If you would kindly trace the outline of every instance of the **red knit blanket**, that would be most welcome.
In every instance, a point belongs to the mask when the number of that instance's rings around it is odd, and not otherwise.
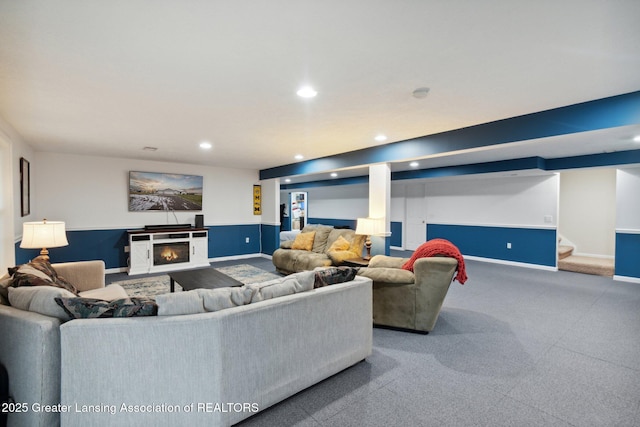
[[[458,248],[449,241],[444,239],[433,239],[424,243],[419,247],[415,251],[411,257],[401,268],[413,272],[414,263],[417,259],[425,257],[430,257],[438,255],[442,255],[454,258],[458,261],[457,274],[454,279],[463,284],[466,282],[467,278],[464,259]]]

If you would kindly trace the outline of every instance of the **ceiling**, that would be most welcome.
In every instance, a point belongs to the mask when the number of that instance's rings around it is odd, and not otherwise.
[[[373,138],[382,132],[389,143],[640,90],[640,2],[631,0],[486,1],[384,0],[323,1],[289,0],[251,1],[213,0],[122,0],[118,1],[0,0],[0,116],[35,150],[256,169],[263,169],[293,163],[296,153],[311,159],[379,145]],[[627,127],[445,154],[420,161],[423,168],[532,156],[548,158],[634,149],[631,139],[640,128]],[[311,84],[319,94],[310,100],[295,95],[303,84]],[[411,95],[417,87],[430,87],[428,96],[419,100]],[[206,139],[214,148],[203,152],[198,144]],[[391,167],[393,171],[408,167],[405,161]]]

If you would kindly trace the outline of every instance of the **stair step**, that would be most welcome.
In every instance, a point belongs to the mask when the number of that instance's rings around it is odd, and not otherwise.
[[[574,248],[572,246],[560,245],[558,248],[558,259],[561,260],[568,257],[572,254]]]
[[[613,276],[615,269],[614,264],[615,264],[613,259],[594,258],[590,257],[572,255],[564,259],[558,260],[558,269],[560,270],[605,276]]]

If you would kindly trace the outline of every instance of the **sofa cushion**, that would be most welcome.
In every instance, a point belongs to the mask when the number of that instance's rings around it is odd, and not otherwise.
[[[8,289],[8,295],[11,306],[22,310],[34,312],[59,319],[65,321],[71,319],[66,311],[56,303],[55,298],[75,298],[74,294],[64,289],[51,286],[24,286],[16,288],[12,287]]]
[[[390,268],[401,268],[410,258],[404,258],[382,255],[374,255],[370,260],[368,267],[371,268],[387,267]]]
[[[72,319],[89,318],[132,317],[147,316],[153,316],[157,315],[158,307],[155,301],[149,299],[132,297],[113,301],[106,301],[98,299],[77,297],[71,298],[55,298],[56,303],[65,310]]]
[[[206,312],[203,303],[202,297],[195,291],[188,291],[186,292],[177,292],[164,294],[155,296],[155,299],[158,306],[158,316],[182,315],[202,313]]]
[[[247,285],[247,287],[253,291],[251,302],[257,302],[274,298],[306,291],[313,289],[314,285],[314,271],[305,271],[297,273],[281,278],[275,279],[265,282]]]
[[[359,258],[359,255],[357,255],[353,252],[349,250],[343,251],[329,251],[327,254],[331,261],[333,265],[338,266],[342,265],[346,260],[350,259]]]
[[[296,250],[300,250],[311,251],[313,247],[313,243],[316,232],[314,231],[310,232],[302,232],[297,235],[292,245],[292,249]]]
[[[317,288],[349,281],[353,280],[358,270],[352,267],[330,267],[328,268],[318,268],[314,270],[314,288]]]
[[[320,254],[309,251],[279,249],[274,252],[272,256],[274,264],[281,270],[289,272],[298,272],[306,270],[312,270],[317,267],[327,266],[331,266],[331,261],[326,254]]]
[[[99,299],[107,301],[111,301],[128,298],[128,294],[123,287],[117,284],[112,284],[107,286],[95,289],[80,292],[78,296],[85,298],[92,298]]]
[[[58,275],[47,259],[38,257],[27,264],[25,264],[8,269],[9,273],[13,278],[12,287],[31,286],[51,286],[63,288],[77,295],[77,289],[73,285],[66,281],[63,277]]]
[[[228,287],[212,289],[197,289],[196,292],[202,300],[205,311],[212,312],[247,304],[251,301],[253,290],[243,285],[242,287]]]
[[[327,244],[327,240],[330,233],[333,229],[333,227],[319,224],[309,224],[303,228],[302,232],[312,231],[316,232],[314,239],[312,251],[316,253],[325,253]]]
[[[400,268],[384,267],[379,267],[373,268],[369,267],[367,268],[362,268],[358,271],[358,275],[370,278],[376,283],[406,284],[413,284],[415,281],[415,277],[414,273]]]

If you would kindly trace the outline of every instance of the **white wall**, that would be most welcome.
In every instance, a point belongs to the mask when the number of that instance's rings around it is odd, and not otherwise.
[[[616,211],[616,227],[618,230],[635,231],[640,231],[640,167],[633,169],[621,169],[617,171],[616,180],[616,192],[617,196]]]
[[[91,229],[136,228],[149,224],[194,223],[194,214],[203,214],[205,225],[249,224],[260,223],[261,216],[253,216],[253,184],[258,182],[258,171],[185,164],[43,152],[37,152],[37,166],[32,169],[37,186],[34,198],[37,202],[36,217],[65,221],[69,230]],[[175,212],[177,222],[172,213],[162,212],[128,212],[128,179],[129,171],[159,172],[203,175],[203,212]]]
[[[585,169],[563,171],[560,175],[560,211],[559,232],[577,246],[575,253],[579,254],[612,257],[615,255],[616,199],[616,170],[612,168],[589,168]]]
[[[21,217],[20,184],[20,158],[23,157],[30,161],[32,167],[35,161],[33,149],[25,143],[10,125],[0,118],[0,169],[0,195],[0,271],[5,271],[6,267],[15,265],[14,246],[21,236],[23,222],[33,220],[34,202],[31,203],[31,215]],[[31,188],[32,192],[36,185],[32,182]]]
[[[486,175],[424,180],[425,186],[425,204],[429,223],[464,225],[482,225],[524,227],[556,227],[558,219],[558,203],[559,181],[558,174],[544,174],[546,175],[497,177]],[[345,186],[323,187],[305,189],[309,194],[309,209],[313,218],[353,219],[368,215],[368,185],[363,184]],[[407,230],[406,217],[406,200],[407,186],[412,185],[411,181],[396,181],[391,183],[391,192],[390,221],[404,223],[403,232]],[[281,196],[285,201],[287,192],[282,192]]]
[[[554,175],[501,177],[483,176],[467,177],[457,179],[426,181],[426,206],[428,223],[444,224],[541,227],[552,227],[556,225],[558,206],[558,176]]]
[[[330,187],[323,187],[311,188],[300,190],[308,192],[308,218],[355,219],[359,217],[367,217],[369,211],[368,184],[355,184]],[[287,196],[281,200],[289,200]],[[283,192],[288,195],[289,191]]]

